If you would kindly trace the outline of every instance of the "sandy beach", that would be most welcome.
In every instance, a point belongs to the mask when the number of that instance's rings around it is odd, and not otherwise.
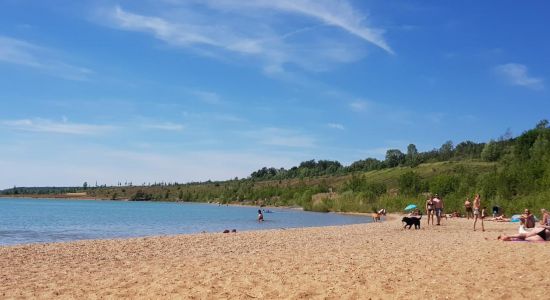
[[[184,298],[199,299],[226,298],[361,299],[393,298],[408,299],[422,298],[435,299],[495,298],[506,299],[548,297],[548,262],[550,258],[550,243],[502,242],[495,240],[499,233],[514,233],[517,227],[510,224],[486,222],[486,232],[471,231],[472,222],[464,219],[443,220],[443,226],[427,226],[423,221],[421,230],[402,230],[399,217],[393,216],[387,222],[348,226],[243,232],[232,234],[203,234],[116,240],[82,241],[77,242],[0,247],[0,298]]]

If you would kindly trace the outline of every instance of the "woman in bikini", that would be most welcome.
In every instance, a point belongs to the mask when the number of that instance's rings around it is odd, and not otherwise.
[[[429,196],[426,201],[426,210],[427,214],[428,226],[430,223],[430,218],[431,220],[432,226],[434,223],[434,214],[435,204],[432,199],[434,198],[430,196]]]
[[[537,227],[532,230],[528,232],[510,236],[504,235],[500,235],[497,239],[504,241],[550,241],[550,226],[544,226],[542,227]]]

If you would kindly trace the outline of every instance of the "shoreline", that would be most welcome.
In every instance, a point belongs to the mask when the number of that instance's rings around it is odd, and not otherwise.
[[[364,222],[364,223],[318,226],[289,227],[259,229],[247,230],[242,230],[235,232],[228,233],[208,231],[196,232],[185,233],[169,234],[162,235],[162,234],[139,236],[132,236],[113,238],[107,238],[103,239],[99,238],[95,239],[80,239],[60,241],[46,242],[41,242],[13,244],[6,244],[4,245],[0,244],[0,249],[4,247],[32,246],[37,245],[64,244],[70,243],[87,242],[116,241],[122,241],[138,239],[157,238],[175,237],[184,236],[200,235],[213,234],[230,234],[241,233],[258,232],[278,230],[288,230],[299,229],[318,228],[337,227],[359,225],[367,225],[374,222]],[[360,215],[362,216],[369,217],[366,215]],[[283,209],[289,209],[288,207]],[[350,215],[356,215],[354,213]]]
[[[550,260],[550,243],[502,242],[495,240],[499,234],[517,231],[516,226],[504,223],[485,222],[486,232],[472,232],[472,220],[458,219],[443,220],[442,226],[427,226],[424,221],[420,230],[403,230],[400,220],[392,216],[387,222],[352,225],[248,231],[231,234],[215,233],[149,237],[115,240],[92,240],[63,243],[33,244],[0,247],[0,295],[5,298],[90,298],[227,298],[232,299],[253,298],[312,298],[317,299],[366,298],[440,299],[447,298],[494,298],[543,297],[547,295],[546,286],[542,283],[547,273],[545,262]]]

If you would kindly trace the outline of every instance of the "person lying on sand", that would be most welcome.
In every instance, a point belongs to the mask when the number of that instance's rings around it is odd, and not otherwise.
[[[528,232],[515,235],[506,236],[508,235],[502,235],[498,236],[497,240],[508,241],[550,241],[550,226],[545,226],[543,227],[538,227]]]
[[[511,220],[510,218],[506,218],[505,214],[502,214],[502,215],[489,219],[488,220],[488,221],[503,222],[510,222]]]

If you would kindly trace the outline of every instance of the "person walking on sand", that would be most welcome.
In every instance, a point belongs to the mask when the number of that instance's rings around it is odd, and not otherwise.
[[[435,213],[437,221],[437,225],[439,226],[440,225],[441,217],[443,213],[444,205],[443,200],[437,195],[439,194],[435,194],[434,198],[432,200],[434,204]]]
[[[473,207],[474,223],[473,230],[476,231],[476,225],[478,220],[481,216],[481,204],[480,195],[478,194],[476,194],[474,198]]]
[[[435,209],[433,199],[431,196],[428,196],[425,207],[427,214],[428,226],[430,223],[430,219],[433,226],[434,224],[434,211]]]
[[[467,219],[469,220],[470,217],[474,218],[473,213],[472,204],[468,197],[464,204]]]

